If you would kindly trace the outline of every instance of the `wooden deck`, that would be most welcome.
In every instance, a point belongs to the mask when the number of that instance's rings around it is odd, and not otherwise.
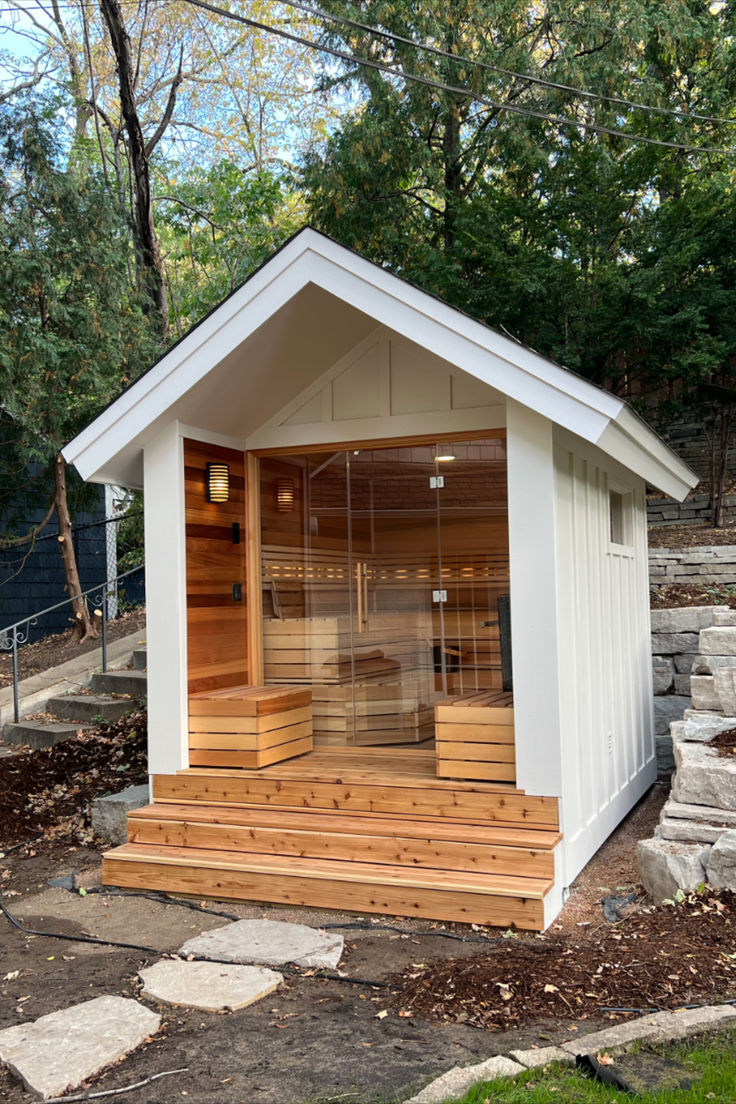
[[[154,779],[154,803],[129,815],[129,843],[107,853],[102,864],[105,884],[216,897],[255,900],[535,929],[543,929],[543,898],[553,884],[553,851],[560,839],[555,798],[530,797],[508,784],[442,780],[435,776],[435,752],[412,748],[321,748],[307,755],[254,771],[194,768]]]

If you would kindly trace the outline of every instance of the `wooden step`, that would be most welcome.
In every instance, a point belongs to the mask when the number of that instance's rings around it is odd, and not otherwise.
[[[256,900],[287,904],[417,917],[536,930],[543,929],[543,897],[553,884],[550,879],[524,878],[516,876],[409,869],[401,867],[289,856],[270,856],[205,849],[173,847],[127,843],[103,856],[103,882],[108,885],[214,897],[218,899]]]
[[[529,796],[509,785],[487,785],[432,779],[423,780],[395,773],[378,777],[370,770],[354,770],[326,775],[323,767],[318,778],[311,777],[315,755],[303,757],[303,766],[298,759],[252,774],[227,770],[187,769],[175,775],[154,776],[153,793],[155,803],[197,803],[226,806],[257,805],[319,809],[355,813],[383,813],[414,818],[436,818],[513,827],[558,829],[557,802],[554,798]]]
[[[554,871],[553,848],[560,838],[559,832],[511,829],[458,823],[451,824],[300,810],[290,811],[260,807],[236,808],[174,804],[146,806],[131,813],[128,820],[128,839],[134,843],[248,852],[264,855],[288,855],[446,870],[519,875],[524,877],[553,878]]]

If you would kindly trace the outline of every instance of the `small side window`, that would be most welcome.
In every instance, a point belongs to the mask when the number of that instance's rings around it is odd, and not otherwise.
[[[630,547],[633,542],[633,521],[632,517],[633,497],[631,492],[625,492],[614,489],[609,489],[609,540],[612,545]]]

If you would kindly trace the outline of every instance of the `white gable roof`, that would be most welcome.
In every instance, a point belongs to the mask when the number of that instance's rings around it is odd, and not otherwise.
[[[63,449],[64,457],[88,480],[139,486],[141,452],[147,441],[172,420],[204,430],[211,439],[247,447],[249,437],[289,400],[380,323],[510,398],[530,408],[595,445],[663,491],[682,499],[698,478],[622,400],[473,319],[309,228],[298,234],[169,351]]]

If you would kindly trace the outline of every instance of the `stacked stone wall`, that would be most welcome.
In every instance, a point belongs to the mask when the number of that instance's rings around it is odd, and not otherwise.
[[[719,585],[736,584],[736,545],[715,545],[692,548],[676,549],[651,549],[649,553],[649,569],[650,587],[654,588],[675,583],[693,583]]]

